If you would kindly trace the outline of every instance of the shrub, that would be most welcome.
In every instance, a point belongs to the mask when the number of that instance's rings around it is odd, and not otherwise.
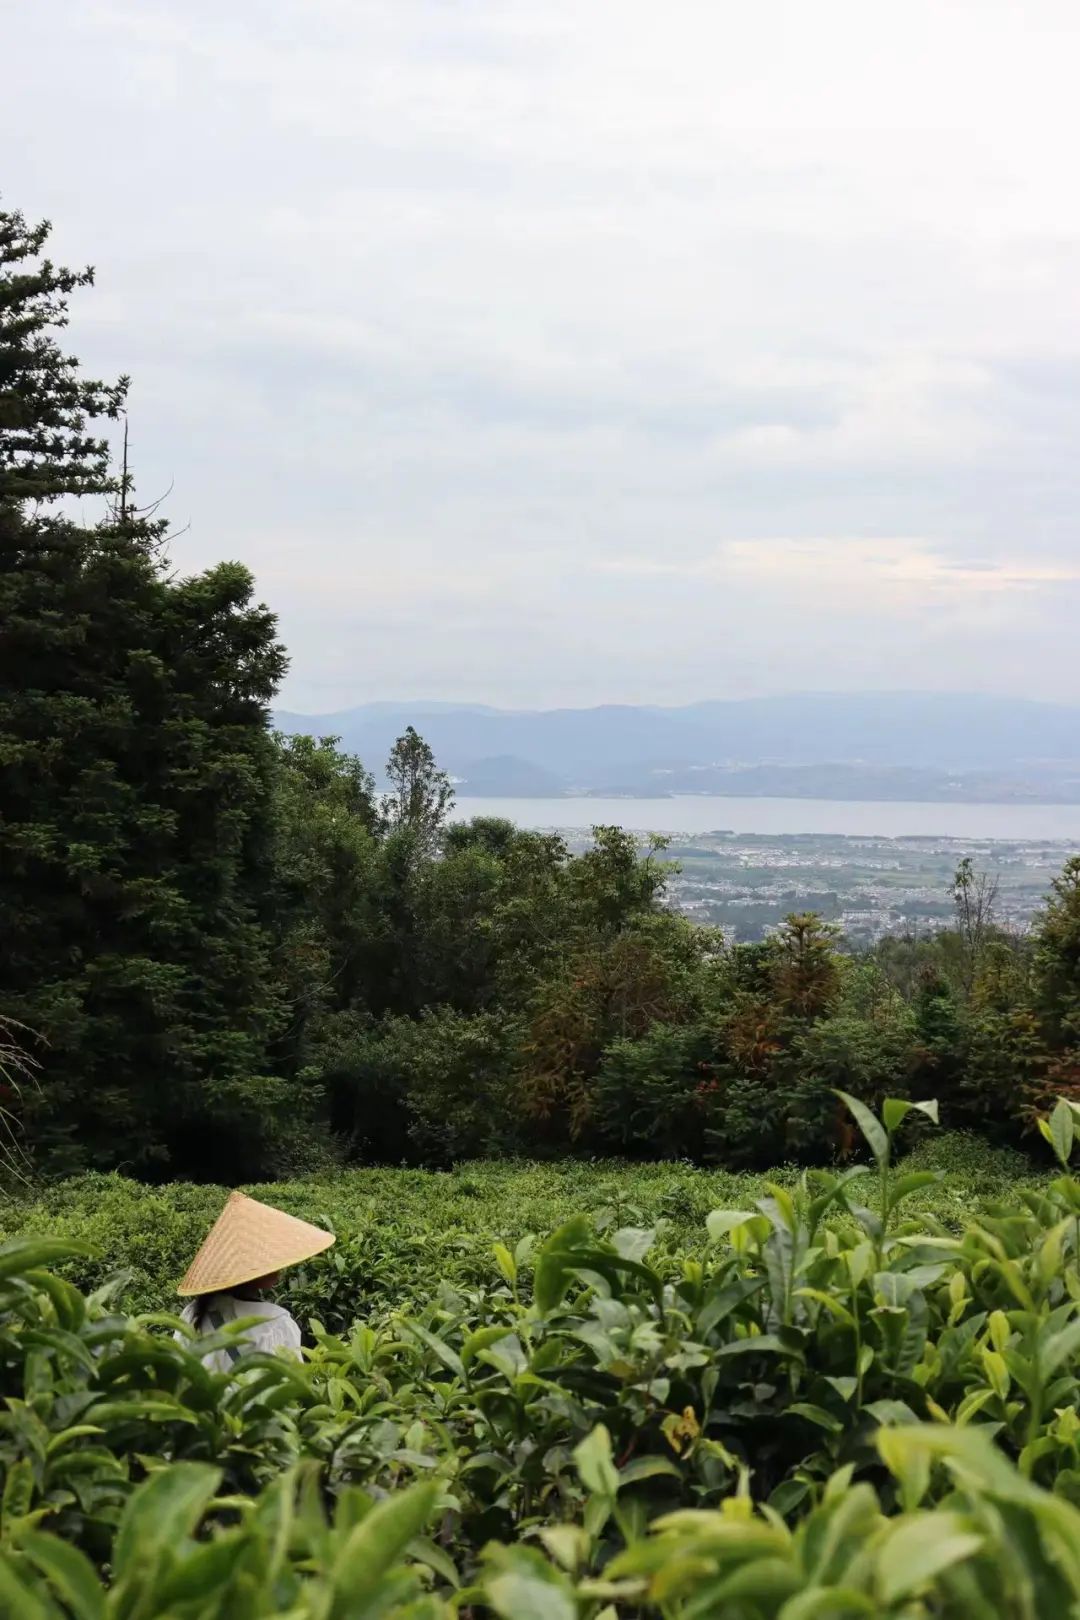
[[[700,1156],[703,1108],[713,1076],[713,1043],[708,1031],[697,1025],[678,1027],[657,1023],[638,1039],[618,1039],[605,1048],[591,1092],[590,1112],[596,1138],[606,1148],[643,1157],[679,1158]]]
[[[609,1201],[597,1220],[573,1215],[542,1240],[500,1244],[455,1271],[432,1235],[389,1257],[423,1284],[414,1302],[379,1301],[337,1335],[315,1324],[305,1365],[252,1355],[232,1374],[212,1374],[171,1318],[128,1318],[46,1268],[88,1258],[63,1238],[19,1239],[0,1247],[0,1464],[0,1611],[34,1620],[109,1620],[167,1614],[178,1620],[263,1620],[284,1612],[303,1620],[442,1620],[477,1604],[511,1620],[527,1614],[596,1620],[603,1614],[790,1620],[796,1615],[1035,1616],[1073,1613],[1080,1596],[1080,1185],[1065,1173],[947,1237],[935,1221],[906,1218],[938,1174],[890,1162],[913,1105],[891,1098],[879,1118],[853,1105],[877,1170],[811,1171],[709,1214],[707,1237],[678,1253],[634,1220],[642,1214],[602,1165],[591,1183]],[[581,1166],[524,1168],[549,1195],[582,1182]],[[697,1184],[688,1171],[657,1170],[638,1179],[653,1199]],[[1046,1129],[1063,1169],[1070,1158],[1075,1125],[1065,1104]],[[413,1176],[413,1185],[475,1204],[456,1176]],[[120,1207],[124,1191],[111,1176],[81,1186]],[[375,1203],[391,1177],[375,1173],[365,1194]]]

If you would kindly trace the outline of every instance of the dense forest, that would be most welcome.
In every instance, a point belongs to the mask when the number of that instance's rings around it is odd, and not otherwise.
[[[1055,1095],[1080,1096],[1080,858],[1065,867],[1033,932],[1019,937],[996,924],[992,884],[965,862],[954,882],[955,925],[930,938],[890,940],[856,955],[815,915],[794,916],[763,944],[735,946],[666,908],[664,850],[602,826],[585,854],[494,817],[451,824],[452,787],[421,737],[407,730],[385,766],[393,791],[378,793],[370,769],[326,738],[274,735],[269,707],[288,664],[272,612],[254,600],[251,574],[235,561],[188,579],[170,571],[165,523],[138,500],[128,466],[109,452],[125,413],[126,384],[86,379],[60,345],[70,294],[93,281],[46,258],[48,230],[10,212],[0,215],[0,1000],[4,1031],[2,1107],[10,1145],[44,1173],[116,1167],[150,1178],[243,1179],[351,1160],[437,1164],[494,1152],[614,1152],[743,1166],[841,1156],[852,1148],[836,1087],[876,1103],[885,1095],[938,1096],[945,1121],[1010,1141]]]

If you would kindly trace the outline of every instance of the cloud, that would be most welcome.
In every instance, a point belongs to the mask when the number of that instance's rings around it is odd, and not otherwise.
[[[685,564],[646,557],[622,558],[603,565],[603,571],[641,578],[672,577],[729,585],[742,582],[782,593],[826,595],[834,601],[839,597],[857,607],[874,600],[900,613],[942,603],[978,607],[981,598],[1080,584],[1080,560],[1074,567],[1052,562],[957,560],[925,540],[897,538],[765,538],[727,540],[709,556]]]
[[[1072,84],[1080,14],[1065,0],[1023,12],[1001,0],[951,6],[914,0],[888,13],[857,0],[763,0],[751,7],[570,0],[236,0],[41,0],[8,20],[3,104],[7,201],[55,218],[57,257],[97,263],[97,288],[77,301],[69,340],[93,371],[134,373],[132,435],[140,486],[149,497],[172,483],[178,567],[241,555],[280,614],[293,659],[285,701],[298,708],[412,692],[525,702],[687,698],[794,684],[1002,686],[1080,700],[1080,650],[1070,629],[1080,500],[1080,227],[1070,203],[1080,115]]]

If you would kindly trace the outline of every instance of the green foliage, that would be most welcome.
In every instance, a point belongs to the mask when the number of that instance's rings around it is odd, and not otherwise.
[[[709,1209],[753,1205],[773,1181],[793,1186],[799,1172],[791,1167],[759,1174],[697,1169],[686,1163],[624,1163],[567,1159],[532,1163],[505,1160],[462,1163],[454,1172],[401,1169],[334,1170],[271,1184],[250,1184],[246,1190],[292,1213],[327,1224],[339,1235],[334,1249],[290,1276],[290,1299],[299,1301],[299,1312],[343,1328],[356,1313],[426,1296],[432,1275],[472,1288],[489,1275],[492,1244],[499,1242],[512,1251],[527,1235],[560,1226],[576,1209],[587,1212],[605,1232],[627,1224],[657,1229],[655,1253],[676,1254],[698,1242]],[[19,1188],[0,1205],[0,1237],[33,1234],[89,1244],[94,1258],[69,1262],[67,1273],[89,1292],[119,1272],[127,1278],[120,1297],[132,1311],[153,1310],[169,1297],[226,1196],[224,1188],[178,1182],[151,1188],[115,1173]],[[1004,1204],[1046,1183],[1016,1151],[989,1148],[975,1137],[919,1132],[909,1122],[900,1141],[914,1146],[895,1166],[896,1177],[915,1171],[941,1172],[904,1206],[955,1231],[987,1201]]]
[[[0,755],[5,782],[0,844],[6,894],[0,973],[6,1012],[41,1037],[39,1086],[24,1096],[27,1133],[40,1159],[58,1165],[127,1162],[149,1172],[174,1158],[184,1164],[213,1143],[225,1164],[258,1161],[284,1103],[268,1074],[268,1048],[281,1016],[264,927],[269,795],[274,759],[266,709],[285,664],[270,613],[252,604],[251,576],[237,564],[224,564],[194,579],[172,579],[160,555],[162,528],[133,513],[125,481],[120,508],[89,527],[37,501],[111,489],[104,443],[87,436],[87,420],[119,412],[124,390],[81,380],[52,335],[65,321],[67,294],[89,280],[39,260],[48,229],[29,230],[16,215],[0,220]]]
[[[557,1141],[612,1140],[609,1107],[617,1105],[611,1072],[598,1084],[607,1051],[615,1046],[616,1077],[620,1059],[625,1067],[627,1042],[659,1037],[656,1026],[689,1025],[701,1019],[713,990],[712,936],[678,916],[649,912],[629,918],[617,932],[586,925],[576,939],[567,940],[564,961],[541,981],[532,997],[522,1053],[522,1104],[526,1114],[542,1122],[546,1133]],[[666,1104],[681,1112],[684,1098],[677,1092]],[[659,1112],[665,1104],[658,1096],[652,1106]]]
[[[0,835],[6,906],[0,941],[0,1015],[29,1029],[36,1084],[0,1083],[0,1124],[10,1171],[17,1142],[39,1173],[122,1166],[148,1179],[283,1176],[353,1160],[434,1165],[518,1150],[682,1156],[735,1168],[841,1163],[864,1150],[836,1092],[878,1109],[885,1097],[939,1096],[945,1122],[1005,1143],[1062,1097],[1080,1102],[1080,865],[1068,864],[1031,939],[1016,939],[996,921],[996,881],[963,860],[950,889],[955,924],[931,939],[889,941],[858,959],[814,912],[791,914],[761,946],[733,946],[667,907],[665,844],[599,825],[584,853],[493,817],[451,826],[452,784],[414,727],[396,741],[380,780],[330,738],[272,737],[267,712],[286,663],[271,613],[253,602],[250,576],[233,562],[186,581],[168,572],[165,525],[135,506],[126,456],[118,474],[95,428],[122,414],[126,385],[85,380],[58,344],[70,294],[91,280],[42,259],[48,232],[8,213],[0,216],[0,757],[5,783]],[[59,503],[72,494],[100,497],[96,520]]]
[[[89,1263],[64,1237],[19,1238],[0,1247],[0,1603],[14,1615],[115,1620],[167,1612],[181,1620],[375,1615],[434,1620],[479,1604],[502,1616],[747,1615],[867,1614],[1025,1617],[1070,1612],[1080,1600],[1079,1186],[1065,1174],[950,1232],[928,1215],[901,1225],[897,1210],[912,1172],[889,1173],[885,1222],[860,1202],[867,1171],[811,1172],[742,1193],[674,1246],[611,1208],[566,1219],[546,1238],[490,1245],[476,1267],[448,1269],[432,1230],[413,1255],[414,1297],[391,1288],[330,1329],[312,1321],[304,1364],[249,1355],[237,1375],[208,1373],[198,1353],[244,1333],[240,1323],[194,1347],[170,1317],[122,1315],[108,1290],[90,1297],[54,1268]],[[895,1098],[859,1120],[883,1169],[914,1110]]]
[[[366,1064],[371,1090],[357,1089],[356,1135],[362,1142],[366,1117],[375,1097],[384,1111],[399,1106],[410,1155],[420,1162],[443,1164],[500,1150],[511,1138],[514,1126],[513,1101],[508,1082],[509,1042],[505,1021],[485,1012],[468,1016],[443,1006],[416,1019],[390,1018],[368,1037]]]
[[[1080,1045],[1080,857],[1072,857],[1053,885],[1053,890],[1037,931],[1035,961],[1038,1005],[1053,1037],[1065,1044]]]
[[[714,1049],[710,1031],[699,1024],[674,1025],[658,1021],[637,1039],[622,1036],[609,1043],[603,1052],[592,1092],[596,1134],[607,1148],[632,1155],[692,1158],[700,1154],[702,1126],[712,1084]]]
[[[20,502],[50,502],[62,496],[101,493],[111,488],[108,442],[90,435],[87,425],[97,419],[118,417],[125,401],[127,378],[113,385],[79,377],[77,361],[63,354],[54,336],[67,322],[67,301],[73,290],[93,284],[93,269],[74,272],[40,258],[51,229],[47,221],[31,226],[19,212],[0,212],[0,534],[6,538]]]
[[[185,1164],[214,1128],[224,1162],[254,1163],[282,1104],[268,1084],[241,1095],[248,1078],[267,1071],[268,1045],[281,1016],[260,912],[266,869],[266,804],[273,762],[265,709],[282,663],[269,614],[251,605],[251,579],[231,564],[191,581],[168,581],[141,533],[111,528],[84,531],[50,521],[23,528],[0,562],[0,613],[9,629],[0,646],[0,747],[7,764],[2,844],[8,909],[0,952],[7,1009],[44,1039],[39,1092],[28,1099],[28,1119],[40,1154],[56,1163],[125,1162],[148,1169],[175,1156]]]
[[[385,799],[383,810],[388,826],[405,834],[418,851],[431,851],[436,846],[454,799],[453,789],[446,773],[438,769],[432,750],[411,725],[393,746],[386,767],[390,790]]]

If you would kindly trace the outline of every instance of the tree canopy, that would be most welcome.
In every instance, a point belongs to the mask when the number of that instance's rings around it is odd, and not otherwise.
[[[92,285],[92,272],[57,268],[45,255],[49,227],[0,213],[0,771],[0,1131],[13,1124],[37,1168],[122,1167],[143,1175],[241,1179],[345,1157],[444,1164],[472,1154],[509,1151],[668,1153],[732,1165],[836,1158],[854,1147],[834,1090],[865,1098],[937,1094],[948,1121],[1010,1140],[1036,1107],[1080,1092],[1080,858],[1067,864],[1032,935],[1018,938],[998,924],[994,881],[963,862],[952,887],[955,925],[930,938],[889,940],[860,958],[814,913],[795,915],[761,945],[733,945],[668,908],[665,849],[608,825],[575,854],[558,835],[524,831],[496,816],[453,821],[453,786],[420,733],[408,727],[377,778],[330,737],[274,736],[269,709],[287,664],[273,613],[256,600],[249,571],[228,560],[191,579],[170,572],[166,525],[135,506],[127,464],[115,472],[108,433],[124,412],[128,383],[87,380],[60,344],[71,295]]]

